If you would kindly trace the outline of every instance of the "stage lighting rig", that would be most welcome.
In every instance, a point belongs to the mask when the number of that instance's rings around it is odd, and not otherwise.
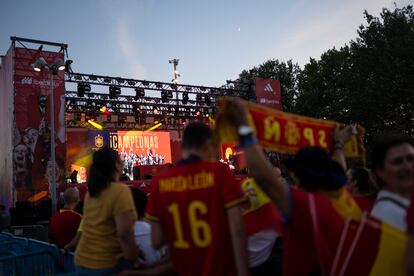
[[[111,85],[109,88],[109,98],[112,99],[116,99],[118,95],[122,94],[121,93],[121,88],[117,86]]]
[[[187,104],[189,100],[189,98],[188,93],[184,92],[186,93],[182,93],[182,104]]]
[[[205,95],[204,96],[205,100],[205,104],[208,106],[210,106],[212,102],[211,103],[211,99],[209,95],[207,94]]]
[[[134,99],[137,100],[141,98],[144,98],[145,96],[145,90],[142,88],[135,88],[136,95],[135,95]]]
[[[137,104],[132,104],[133,111],[132,109],[133,113],[137,113],[137,114],[141,113],[141,109],[139,105]]]
[[[51,71],[53,75],[57,75],[59,70],[60,71],[65,70],[65,64],[62,60],[58,59],[51,65],[50,66],[46,64],[46,65],[43,66],[47,66]],[[35,68],[34,68],[35,70],[37,69]]]
[[[67,61],[66,59],[65,66],[65,73],[73,73],[73,71],[71,67],[71,65],[73,62],[73,60],[68,59]]]
[[[110,113],[108,109],[104,104],[103,106],[99,108],[99,111],[103,114],[107,116],[111,114]]]
[[[47,63],[43,57],[41,57],[37,59],[33,65],[32,63],[32,66],[34,70],[34,71],[39,72],[45,67],[47,67]]]
[[[206,115],[210,117],[214,117],[215,113],[215,109],[211,107],[210,106],[207,110]]]
[[[161,94],[161,99],[162,103],[164,103],[168,102],[169,96],[168,94],[170,93],[166,91],[162,91]]]
[[[81,82],[77,84],[77,96],[80,97],[84,97],[85,95],[86,94],[91,92],[91,88],[90,84]]]
[[[116,103],[111,103],[110,109],[111,111],[111,113],[115,113],[115,114],[120,112],[120,109]]]
[[[179,63],[179,59],[173,59],[168,61],[170,62],[168,63],[173,64],[173,76],[172,83],[176,85],[178,84],[178,79],[180,76],[179,71],[178,73],[177,67]]]
[[[131,80],[129,80],[127,81],[128,85],[135,86],[136,82],[137,81]]]
[[[94,102],[91,101],[93,100],[87,99],[85,103],[85,106],[87,110],[93,112],[94,110],[94,106],[95,108]]]
[[[72,102],[66,108],[67,112],[73,114],[80,112],[84,112],[89,116],[95,116],[102,113],[93,110],[100,108],[105,105],[112,115],[121,117],[127,115],[142,119],[149,117],[160,117],[173,116],[176,118],[185,118],[189,120],[200,119],[213,114],[216,97],[227,95],[236,95],[236,91],[233,89],[199,86],[185,85],[178,84],[176,90],[171,88],[171,83],[135,79],[87,74],[77,73],[68,73],[64,76],[66,82],[79,84],[79,96],[76,90],[72,91],[66,91],[66,95]],[[95,86],[106,86],[110,93],[93,93],[90,89],[91,85]],[[110,128],[114,127],[113,123],[121,122],[121,120],[114,119],[105,123]],[[176,128],[172,127],[172,123],[165,125],[166,129],[171,128],[176,129],[183,127],[177,122]],[[95,106],[87,104],[86,100],[91,100],[96,103]],[[125,126],[120,126],[128,129],[135,127],[131,125]],[[176,97],[175,93],[182,94]],[[198,110],[200,115],[196,115]],[[121,78],[124,82],[120,83]],[[151,93],[152,90],[155,94]]]

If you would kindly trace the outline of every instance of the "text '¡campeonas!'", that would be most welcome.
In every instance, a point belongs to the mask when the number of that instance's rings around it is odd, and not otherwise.
[[[128,135],[122,136],[115,134],[111,134],[110,137],[110,147],[114,149],[119,149],[117,148],[126,149],[137,149],[142,148],[140,149],[149,148],[153,148],[157,149],[159,146],[158,139],[160,139],[156,136],[152,135],[142,135],[138,136]]]

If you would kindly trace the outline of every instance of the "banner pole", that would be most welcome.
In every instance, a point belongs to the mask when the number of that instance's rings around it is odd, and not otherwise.
[[[56,167],[55,146],[55,133],[54,112],[54,95],[53,91],[54,89],[54,85],[52,69],[50,68],[49,67],[50,81],[50,102],[51,100],[50,108],[51,134],[51,165],[52,163],[51,180],[52,180],[50,184],[51,185],[50,189],[52,204],[52,213],[53,215],[56,211],[57,204],[56,193]]]

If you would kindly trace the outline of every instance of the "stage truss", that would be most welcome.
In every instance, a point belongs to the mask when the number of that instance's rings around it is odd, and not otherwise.
[[[161,123],[160,129],[169,130],[179,130],[190,121],[199,120],[209,122],[216,112],[216,101],[219,96],[242,96],[247,92],[233,89],[169,83],[134,79],[68,72],[64,75],[67,87],[73,84],[87,88],[83,96],[77,89],[66,89],[66,127],[91,127],[87,120],[91,119],[100,124],[106,129],[130,129],[145,130],[157,123]],[[110,87],[120,89],[117,95],[110,97],[109,93]],[[105,92],[92,92],[98,87],[107,91]],[[102,107],[106,107],[106,112],[102,112]]]

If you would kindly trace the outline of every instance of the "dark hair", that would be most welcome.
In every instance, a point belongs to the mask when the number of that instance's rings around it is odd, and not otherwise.
[[[375,184],[372,179],[370,172],[367,168],[361,167],[357,167],[359,168],[352,168],[351,171],[352,176],[352,180],[356,181],[356,186],[358,193],[363,195],[368,194],[375,193],[377,189],[376,185]]]
[[[213,138],[212,129],[211,131],[210,127],[200,122],[193,122],[188,125],[185,129],[183,134],[182,147],[184,149],[197,149],[204,145],[207,141]]]
[[[130,181],[131,180],[129,176],[125,173],[124,173],[121,175],[119,180],[122,181]]]
[[[135,205],[136,210],[138,215],[138,218],[140,218],[144,217],[145,210],[147,202],[147,194],[144,192],[138,189],[131,189],[131,191]]]
[[[70,178],[72,184],[73,183],[77,183],[77,178],[78,172],[77,170],[73,170],[69,178]]]
[[[113,175],[116,167],[116,163],[120,160],[118,154],[115,150],[108,148],[103,148],[93,153],[93,161],[90,169],[88,183],[88,190],[91,197],[97,197],[103,189],[105,189],[110,183],[115,180]]]
[[[342,167],[328,155],[326,151],[321,148],[315,147],[309,147],[300,150],[293,158],[285,161],[286,167],[294,173],[298,178],[300,182],[300,186],[307,191],[315,191],[319,190],[326,191],[334,191],[346,184],[347,180],[346,175]]]
[[[385,157],[390,149],[397,146],[404,144],[409,144],[414,147],[414,141],[409,137],[401,135],[391,134],[381,136],[375,140],[374,145],[372,151],[371,158],[372,168],[383,168],[385,159]]]

